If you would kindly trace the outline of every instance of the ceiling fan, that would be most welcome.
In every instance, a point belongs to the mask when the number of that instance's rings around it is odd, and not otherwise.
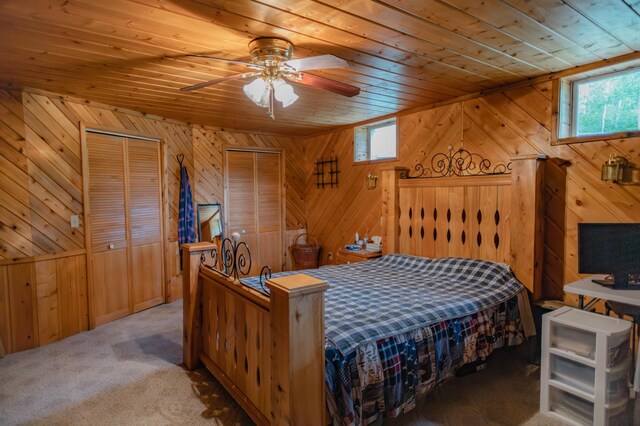
[[[218,60],[247,67],[250,71],[189,86],[179,89],[187,92],[196,90],[230,80],[257,77],[252,82],[244,86],[244,92],[255,104],[268,109],[268,116],[274,120],[274,100],[281,102],[284,108],[295,102],[298,98],[288,81],[350,97],[360,94],[360,88],[344,83],[307,73],[305,71],[338,68],[349,68],[348,62],[343,59],[330,54],[296,59],[291,59],[294,47],[292,43],[280,38],[270,37],[262,37],[252,40],[249,44],[251,62],[246,62],[217,57],[198,55],[187,56]]]

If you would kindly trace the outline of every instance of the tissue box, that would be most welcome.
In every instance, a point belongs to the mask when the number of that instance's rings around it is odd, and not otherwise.
[[[381,244],[371,243],[367,243],[366,246],[365,250],[368,252],[380,252],[381,250]]]

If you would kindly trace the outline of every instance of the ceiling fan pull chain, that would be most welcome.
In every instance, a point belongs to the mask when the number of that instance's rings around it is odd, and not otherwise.
[[[267,114],[271,119],[275,119],[274,110],[274,91],[273,82],[270,78],[269,83],[269,109]]]

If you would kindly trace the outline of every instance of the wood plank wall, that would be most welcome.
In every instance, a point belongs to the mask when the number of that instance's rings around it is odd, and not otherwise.
[[[306,157],[306,144],[301,143],[300,138],[228,131],[202,126],[193,126],[194,162],[195,171],[194,180],[194,199],[196,203],[207,203],[222,202],[224,195],[224,170],[223,151],[225,146],[265,148],[285,148],[286,228],[287,256],[286,261],[287,269],[293,269],[294,263],[289,249],[296,235],[304,232],[306,210],[305,197],[307,180],[308,164]]]
[[[600,167],[612,152],[626,155],[636,164],[640,163],[640,138],[556,146],[550,145],[552,81],[531,86],[499,92],[475,99],[405,115],[399,117],[399,160],[392,162],[363,165],[353,164],[353,129],[349,128],[309,138],[305,141],[308,152],[308,168],[317,158],[335,155],[339,158],[341,184],[337,189],[316,189],[309,169],[307,187],[307,218],[310,230],[320,241],[323,247],[322,261],[328,264],[327,255],[352,240],[355,233],[380,234],[381,186],[372,191],[365,188],[365,177],[371,170],[380,176],[380,169],[399,165],[413,168],[418,161],[428,167],[435,152],[447,152],[448,145],[456,149],[462,144],[465,149],[479,153],[495,162],[508,161],[511,156],[538,153],[547,154],[551,159],[548,164],[545,185],[545,200],[547,204],[545,219],[545,256],[543,289],[547,297],[562,297],[562,286],[579,278],[577,270],[577,222],[640,222],[640,187],[618,185],[600,181]]]
[[[80,254],[67,253],[53,256],[45,256],[42,260],[34,261],[29,258],[6,265],[0,266],[0,340],[6,354],[32,348],[52,342],[88,329],[86,269],[86,260],[82,249]]]
[[[299,138],[228,131],[202,126],[193,126],[193,135],[195,175],[195,191],[194,198],[196,203],[215,202],[222,202],[224,191],[223,148],[227,146],[265,148],[285,148],[285,166],[286,206],[286,221],[287,229],[292,230],[304,227],[305,217],[306,212],[304,198],[306,187],[306,176],[305,145],[299,142]]]
[[[37,346],[69,335],[69,330],[82,331],[86,326],[71,328],[53,322],[55,308],[66,313],[71,306],[86,304],[86,276],[80,275],[83,291],[72,293],[73,301],[55,292],[59,281],[67,286],[66,268],[56,266],[56,275],[51,264],[44,265],[39,259],[47,259],[53,254],[63,256],[80,253],[84,265],[85,233],[83,219],[80,143],[80,122],[86,126],[158,137],[165,142],[166,158],[165,179],[168,189],[169,230],[167,236],[169,247],[169,301],[181,297],[181,281],[178,255],[177,226],[179,195],[179,165],[176,156],[182,152],[188,170],[196,203],[222,202],[223,186],[222,151],[224,145],[285,148],[287,163],[287,227],[292,234],[304,226],[305,206],[304,148],[296,138],[229,131],[185,123],[92,102],[35,90],[19,92],[0,90],[0,230],[0,265],[9,265],[0,272],[0,282],[8,283],[0,288],[0,319],[6,315],[15,316],[14,322],[2,322],[8,330],[0,329],[0,335],[6,351],[15,351]],[[11,345],[11,335],[26,335],[22,330],[30,330],[30,344],[21,341]],[[23,281],[42,287],[32,293],[17,290]],[[80,227],[75,229],[70,227],[70,217],[73,213],[80,216]],[[17,265],[14,259],[30,258],[30,262]],[[33,306],[33,314],[26,315],[28,308]]]

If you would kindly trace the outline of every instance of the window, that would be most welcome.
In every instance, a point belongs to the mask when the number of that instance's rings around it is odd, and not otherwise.
[[[640,68],[633,70],[574,82],[574,136],[579,136],[640,130],[639,121],[640,89]]]
[[[357,162],[371,161],[397,158],[397,137],[396,118],[391,119],[356,127],[354,131],[354,160]]]
[[[626,137],[628,132],[640,132],[640,69],[637,65],[631,68],[627,65],[626,69],[608,69],[571,76],[560,80],[560,92],[558,110],[557,139],[566,139],[570,141],[581,141],[605,139],[610,135],[614,137]]]

